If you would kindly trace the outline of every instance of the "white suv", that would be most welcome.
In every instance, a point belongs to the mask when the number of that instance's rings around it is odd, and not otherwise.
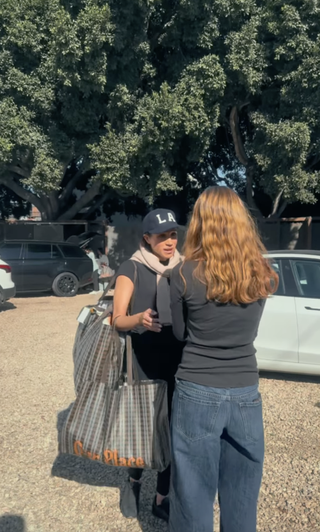
[[[14,297],[16,293],[15,285],[12,280],[11,273],[11,267],[5,262],[0,259],[0,306],[8,300]]]

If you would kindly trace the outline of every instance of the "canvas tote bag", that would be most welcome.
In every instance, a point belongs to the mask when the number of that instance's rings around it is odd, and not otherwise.
[[[109,320],[112,310],[112,305],[108,305],[107,309],[96,318],[96,310],[86,315],[87,327],[79,333],[79,327],[76,340],[78,344],[74,351],[75,367],[75,381],[77,397],[59,435],[59,452],[76,455],[110,465],[128,467],[147,468],[163,471],[170,464],[170,442],[168,413],[167,382],[159,380],[139,380],[132,348],[131,335],[119,335]]]

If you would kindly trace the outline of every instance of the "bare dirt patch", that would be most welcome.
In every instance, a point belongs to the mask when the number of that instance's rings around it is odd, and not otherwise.
[[[76,318],[81,308],[86,304],[95,302],[96,296],[83,295],[70,299],[60,299],[53,297],[16,298],[0,314],[0,393],[1,415],[0,448],[1,452],[0,473],[0,532],[137,532],[165,532],[168,526],[151,516],[151,506],[155,488],[155,473],[145,472],[141,496],[141,516],[139,521],[123,519],[119,511],[119,494],[126,481],[125,470],[111,468],[73,457],[57,456],[57,427],[62,423],[69,405],[74,400],[72,350],[74,336],[77,325]],[[320,388],[318,379],[261,377],[261,390],[264,401],[266,440],[266,457],[259,509],[258,532],[320,531]]]

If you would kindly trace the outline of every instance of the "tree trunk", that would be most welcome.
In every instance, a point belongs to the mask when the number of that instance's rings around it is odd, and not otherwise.
[[[74,205],[73,205],[65,212],[58,217],[58,221],[67,221],[72,219],[85,207],[98,195],[101,185],[101,181],[95,181],[91,186],[79,199]]]
[[[35,194],[22,187],[20,184],[15,181],[13,177],[6,176],[2,176],[0,179],[0,183],[4,185],[15,193],[19,197],[35,206],[39,211],[43,220],[47,220],[50,216],[45,201]]]
[[[268,217],[269,218],[280,218],[283,212],[286,208],[288,204],[288,203],[285,199],[281,204],[281,200],[283,193],[281,190],[273,202],[273,206],[272,211]]]
[[[277,216],[278,218],[281,217],[282,214],[288,205],[288,202],[285,200],[284,200],[277,213]]]
[[[281,190],[276,197],[273,202],[273,205],[272,210],[268,218],[272,218],[276,216],[280,202],[283,192],[282,190]]]
[[[72,194],[74,189],[75,189],[78,182],[83,176],[84,174],[88,169],[83,167],[85,166],[83,164],[80,169],[73,175],[65,187],[62,191],[60,195],[60,201],[64,206],[68,201],[68,200]]]
[[[60,203],[58,194],[55,190],[55,192],[53,192],[48,196],[48,200],[50,205],[52,215],[52,219],[55,220],[59,215],[60,207]]]
[[[234,106],[230,113],[230,125],[232,137],[234,144],[236,155],[239,161],[243,166],[248,167],[249,161],[245,151],[241,136],[239,125],[239,121],[238,110],[237,106]]]
[[[239,124],[238,106],[233,106],[230,115],[229,122],[236,155],[240,163],[245,167],[246,183],[246,198],[248,205],[250,209],[256,216],[261,218],[262,214],[260,210],[257,206],[254,199],[253,188],[254,168],[254,164],[248,157],[246,153],[242,139]]]
[[[36,207],[39,211],[43,221],[70,220],[77,215],[79,211],[90,203],[99,192],[100,186],[100,182],[96,181],[91,186],[74,204],[70,206],[72,195],[80,179],[87,179],[89,184],[95,172],[89,169],[88,165],[82,164],[80,169],[72,176],[65,187],[59,191],[57,190],[47,194],[43,193],[37,194],[26,188],[19,181],[30,177],[29,171],[19,166],[11,165],[7,170],[5,174],[0,175],[0,182],[25,201]],[[66,165],[66,171],[72,162]],[[63,182],[64,174],[61,179],[61,185]]]
[[[246,198],[248,206],[252,213],[253,214],[258,218],[262,218],[263,216],[254,199],[253,190],[253,183],[254,169],[253,165],[248,165],[246,168]]]

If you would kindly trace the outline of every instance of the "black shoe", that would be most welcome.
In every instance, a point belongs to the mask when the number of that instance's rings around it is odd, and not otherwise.
[[[120,499],[120,510],[124,517],[129,518],[137,518],[139,511],[139,499],[141,486],[140,482],[131,481],[128,479],[127,483]]]
[[[152,511],[153,515],[167,522],[169,521],[169,498],[167,497],[163,500],[161,504],[159,505],[156,504],[156,496],[153,502]]]

